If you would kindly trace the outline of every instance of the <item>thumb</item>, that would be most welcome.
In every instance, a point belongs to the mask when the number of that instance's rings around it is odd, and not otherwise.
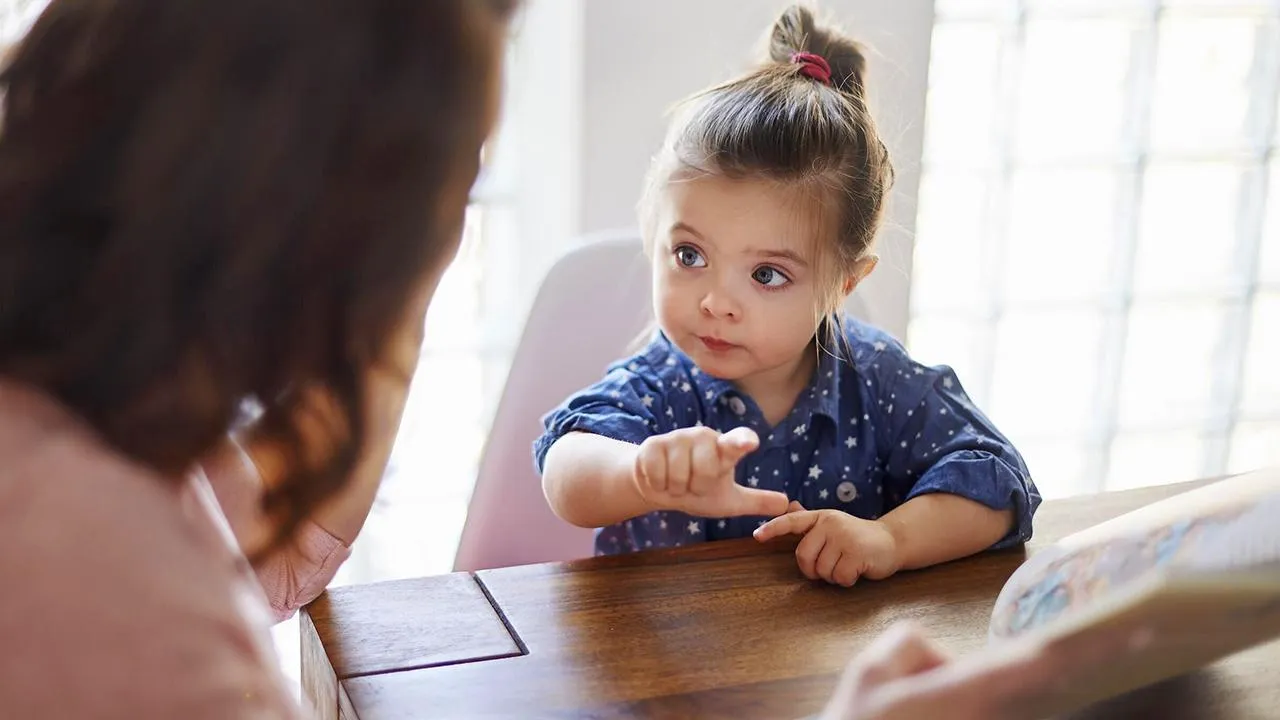
[[[788,498],[784,493],[735,485],[735,490],[732,496],[730,516],[759,516],[775,517],[786,512]]]
[[[759,437],[754,431],[746,427],[739,427],[721,435],[717,439],[717,449],[721,462],[722,470],[727,471],[731,469],[745,456],[759,447]]]

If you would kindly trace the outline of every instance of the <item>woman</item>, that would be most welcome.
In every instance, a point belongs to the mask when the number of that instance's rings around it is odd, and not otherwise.
[[[4,71],[4,130],[0,140],[0,631],[0,697],[7,717],[278,718],[298,715],[272,655],[266,626],[314,597],[330,579],[366,517],[399,422],[428,301],[455,252],[480,149],[497,113],[498,73],[511,0],[112,0],[52,0]],[[973,692],[973,674],[990,666],[947,664],[910,633],[895,635],[855,664],[829,710],[832,717],[888,717],[913,703]],[[1035,679],[1036,663],[1018,660],[1009,676]]]
[[[234,538],[258,560],[259,576],[278,618],[314,596],[330,578],[366,516],[399,419],[429,297],[455,251],[481,148],[497,113],[499,63],[511,3],[500,0],[216,0],[53,0],[13,55],[4,74],[4,131],[0,141],[0,459],[0,639],[0,699],[12,717],[289,717],[297,711],[270,650],[267,607]],[[247,456],[227,437],[234,426]]]

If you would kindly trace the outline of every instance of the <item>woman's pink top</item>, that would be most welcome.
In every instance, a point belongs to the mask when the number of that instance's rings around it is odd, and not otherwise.
[[[235,542],[233,528],[255,514],[259,479],[246,458],[238,468],[196,469],[183,484],[164,479],[107,447],[90,428],[46,395],[0,380],[0,716],[20,718],[292,718],[300,714],[274,656],[269,627],[318,595],[348,555],[347,545],[313,523],[302,527],[295,542],[254,572]]]

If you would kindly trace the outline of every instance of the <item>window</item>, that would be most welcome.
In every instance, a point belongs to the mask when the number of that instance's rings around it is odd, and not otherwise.
[[[1211,476],[1280,462],[1280,183],[1277,114],[1280,103],[1280,2],[1269,0],[939,0],[933,40],[909,342],[921,360],[953,364],[971,394],[1022,449],[1044,494],[1050,497]]]

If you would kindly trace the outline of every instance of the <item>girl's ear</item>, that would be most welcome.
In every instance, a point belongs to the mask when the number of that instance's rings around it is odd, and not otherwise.
[[[850,273],[846,276],[842,289],[843,296],[847,298],[866,277],[869,276],[878,264],[878,255],[870,254],[858,261]]]

